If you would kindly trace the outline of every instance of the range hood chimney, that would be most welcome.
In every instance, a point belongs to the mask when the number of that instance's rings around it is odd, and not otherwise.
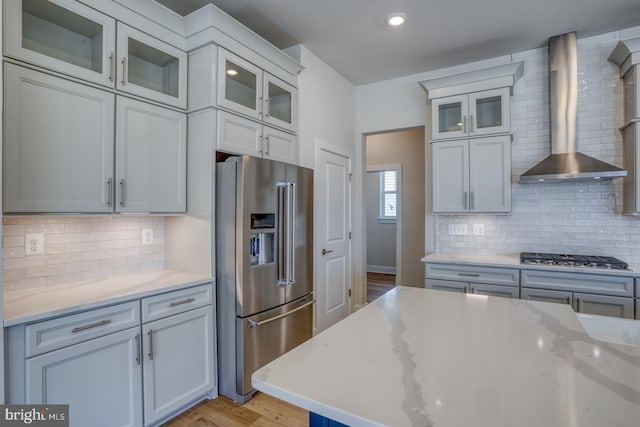
[[[549,38],[549,88],[550,110],[551,140],[551,155],[546,158],[519,177],[519,183],[558,182],[609,179],[628,175],[626,171],[615,166],[576,151],[577,141],[577,38],[575,32],[565,34]]]

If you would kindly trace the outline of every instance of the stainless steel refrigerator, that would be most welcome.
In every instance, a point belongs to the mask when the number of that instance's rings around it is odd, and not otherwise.
[[[224,162],[216,163],[216,273],[217,295],[218,376],[219,393],[237,402],[245,403],[255,392],[251,386],[251,376],[254,371],[311,337],[312,333],[313,293],[312,277],[313,219],[313,170],[274,161],[246,156],[229,158]]]

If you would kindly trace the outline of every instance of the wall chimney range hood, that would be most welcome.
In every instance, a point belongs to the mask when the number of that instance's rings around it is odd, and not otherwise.
[[[531,168],[519,177],[519,183],[563,182],[570,181],[588,181],[626,176],[627,172],[620,168],[576,151],[577,141],[577,38],[575,32],[565,34],[549,38],[549,85],[551,140],[551,155],[546,158]]]

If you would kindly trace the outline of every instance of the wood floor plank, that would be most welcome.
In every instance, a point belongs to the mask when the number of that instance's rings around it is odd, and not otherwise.
[[[173,419],[163,425],[163,427],[308,427],[308,412],[302,409],[262,393],[257,393],[250,401],[241,406],[222,396],[214,400],[209,400],[202,402]]]

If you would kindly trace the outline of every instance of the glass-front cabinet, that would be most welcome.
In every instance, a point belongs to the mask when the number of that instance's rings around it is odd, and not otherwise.
[[[220,48],[218,62],[218,105],[251,118],[294,132],[297,126],[297,91],[295,87],[270,74],[251,63],[227,51]]]
[[[432,106],[433,140],[503,133],[510,132],[510,126],[509,87],[447,97],[433,99]]]
[[[41,0],[12,0],[4,2],[5,11],[5,34],[18,35],[5,38],[5,55],[20,60],[113,88],[115,77],[115,55],[116,21],[105,15],[74,0],[57,0],[53,2]]]
[[[186,108],[187,79],[187,54],[179,49],[124,24],[118,23],[118,36],[117,40],[119,75],[117,82],[117,89],[181,108]]]

